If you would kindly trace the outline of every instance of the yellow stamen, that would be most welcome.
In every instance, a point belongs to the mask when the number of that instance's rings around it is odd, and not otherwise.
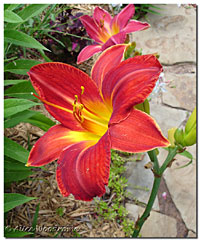
[[[79,112],[81,112],[83,110],[84,106],[83,104],[80,104],[79,108]]]
[[[76,104],[73,104],[73,113],[76,112]]]
[[[83,95],[85,89],[84,86],[81,86],[81,95]]]
[[[76,104],[78,100],[78,96],[76,95],[73,96],[75,97],[74,104]]]
[[[100,28],[103,28],[104,24],[104,19],[100,19]]]

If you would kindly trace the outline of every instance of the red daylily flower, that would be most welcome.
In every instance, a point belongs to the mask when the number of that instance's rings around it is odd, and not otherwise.
[[[137,56],[123,61],[123,56],[127,46],[126,44],[112,46],[103,52],[94,65],[91,72],[91,78],[86,74],[80,70],[72,66],[62,63],[47,63],[36,65],[30,69],[29,74],[32,84],[39,95],[38,98],[42,100],[49,113],[53,116],[61,123],[50,128],[36,143],[33,147],[30,153],[27,166],[41,166],[58,159],[58,163],[56,176],[59,189],[63,196],[67,196],[71,193],[77,199],[88,201],[93,199],[96,196],[102,196],[105,192],[105,187],[108,183],[110,163],[110,150],[111,148],[127,152],[142,152],[159,147],[169,146],[169,142],[162,134],[157,124],[150,116],[143,112],[133,108],[137,104],[143,102],[152,91],[159,76],[162,70],[162,67],[156,57],[152,55]]]
[[[96,53],[103,51],[107,48],[113,45],[120,44],[124,43],[126,39],[127,34],[133,32],[140,31],[148,28],[150,25],[147,23],[140,22],[136,20],[130,20],[135,13],[135,9],[133,4],[129,4],[118,14],[113,18],[111,16],[107,11],[99,7],[94,8],[93,18],[87,15],[80,17],[80,19],[86,30],[89,36],[94,40],[95,40],[95,44],[84,47],[78,56],[77,62],[78,64],[88,59]]]

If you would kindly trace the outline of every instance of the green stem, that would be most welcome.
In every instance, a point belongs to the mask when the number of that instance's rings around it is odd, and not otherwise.
[[[144,223],[149,216],[156,197],[157,195],[158,190],[160,185],[161,177],[155,177],[152,190],[148,203],[145,210],[143,214],[136,223],[134,231],[132,237],[138,237],[140,231]]]
[[[169,148],[169,152],[167,157],[165,161],[161,167],[159,171],[159,174],[162,175],[165,170],[173,159],[177,153],[177,149],[178,151],[179,147],[174,147],[176,148],[171,149],[173,148]]]
[[[140,218],[136,221],[134,232],[133,231],[132,237],[138,237],[140,231],[144,223],[149,216],[157,194],[159,188],[162,175],[165,170],[173,159],[177,153],[178,147],[176,147],[173,149],[169,148],[169,153],[166,159],[161,167],[159,169],[159,165],[155,150],[149,151],[148,154],[151,160],[154,164],[153,170],[154,176],[154,181],[151,193],[146,207],[144,212]]]
[[[150,160],[154,163],[154,167],[153,168],[156,173],[159,173],[159,164],[156,153],[155,149],[148,152],[148,153]]]

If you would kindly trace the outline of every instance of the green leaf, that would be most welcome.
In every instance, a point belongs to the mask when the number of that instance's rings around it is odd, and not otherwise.
[[[13,170],[7,169],[7,165],[9,164],[6,164],[4,170],[4,181],[6,182],[10,182],[23,180],[30,176],[32,173],[33,175],[33,172],[29,170]]]
[[[49,6],[49,4],[30,4],[30,5],[24,8],[19,12],[18,13],[19,16],[25,21],[27,21],[29,19],[39,15],[41,12]]]
[[[35,97],[30,93],[35,92],[35,91],[30,81],[24,81],[24,82],[17,84],[5,90],[4,94],[5,96],[21,98],[30,99],[36,99],[36,97]]]
[[[193,160],[193,156],[190,152],[185,150],[184,152],[179,153],[179,154],[188,158],[192,160]]]
[[[31,107],[38,105],[40,105],[39,103],[35,103],[35,102],[24,99],[5,99],[4,102],[4,118],[8,118],[8,117],[23,111],[30,108]]]
[[[66,47],[64,43],[61,41],[57,39],[51,35],[50,34],[46,34],[49,38],[53,38],[52,39],[63,47],[65,48]]]
[[[6,137],[4,137],[4,155],[8,157],[13,158],[15,160],[19,161],[23,163],[27,163],[28,158],[29,154],[29,151],[28,151],[22,147],[22,146],[17,143]]]
[[[4,41],[10,43],[24,47],[30,48],[41,49],[48,51],[50,51],[36,40],[32,37],[22,32],[15,30],[11,29],[8,29],[4,30]]]
[[[150,8],[154,8],[160,10],[165,10],[163,8],[157,7],[157,6],[152,4],[148,4]]]
[[[158,15],[161,15],[161,13],[154,11],[150,9],[142,9],[144,12],[151,13]]]
[[[18,238],[33,234],[32,232],[26,232],[18,230],[15,229],[8,226],[7,226],[5,227],[4,228],[4,236],[7,238]]]
[[[10,119],[8,119],[4,121],[4,128],[11,128],[22,122],[25,122],[25,120],[33,116],[35,113],[34,111],[26,110],[24,111],[23,111],[14,115],[11,116]]]
[[[33,174],[30,167],[26,167],[25,164],[10,158],[6,157],[5,156],[4,165],[4,181],[6,182],[10,182],[17,181],[25,179],[32,174]]]
[[[14,61],[6,65],[5,66],[4,71],[6,72],[10,72],[16,74],[24,75],[28,75],[27,73],[30,69],[32,67],[36,65],[42,63],[40,62],[35,60],[27,59],[21,59]]]
[[[27,6],[20,11],[19,10],[18,14],[23,20],[25,22],[31,18],[32,18],[39,15],[43,10],[49,6],[48,4],[29,4],[31,5]],[[10,23],[7,27],[12,29],[17,27],[19,24]]]
[[[32,95],[30,94],[32,93],[13,93],[5,95],[9,97],[14,97],[22,99],[34,100],[38,99]]]
[[[180,169],[188,166],[191,164],[192,164],[192,160],[189,161],[189,162],[182,166],[176,168],[176,169]]]
[[[16,207],[34,199],[36,199],[36,197],[28,197],[21,194],[15,193],[5,193],[4,196],[4,212],[6,212]]]
[[[32,237],[35,237],[35,234],[38,217],[39,211],[40,202],[36,207],[36,209],[33,219],[32,226],[32,230],[34,230],[34,235],[33,233]]]
[[[10,10],[5,10],[4,13],[4,21],[7,22],[12,23],[16,23],[23,22],[23,19],[15,13]]]
[[[22,79],[20,80],[21,79],[18,79],[14,80],[4,80],[4,86],[14,85],[22,82],[29,81],[27,80]]]
[[[4,4],[4,10],[13,10],[18,6],[21,4]]]
[[[15,56],[10,58],[5,58],[4,61],[4,63],[12,61],[18,59],[18,58],[19,57]]]
[[[43,130],[46,131],[51,127],[55,125],[56,123],[44,115],[38,112],[36,112],[35,115],[32,116],[24,121],[24,122],[29,123],[33,125],[38,127]]]
[[[18,171],[19,170],[28,171],[32,169],[34,167],[29,167],[25,166],[25,164],[16,160],[13,159],[6,156],[5,155],[4,162],[4,168],[5,168],[9,170],[14,170]]]

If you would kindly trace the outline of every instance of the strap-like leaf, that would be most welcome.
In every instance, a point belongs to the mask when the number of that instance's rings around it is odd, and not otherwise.
[[[4,30],[4,41],[10,43],[21,46],[29,48],[42,49],[48,51],[50,51],[49,50],[32,37],[22,32],[15,30],[11,29],[8,29]]]
[[[23,111],[30,108],[31,107],[38,105],[40,105],[39,103],[35,103],[35,102],[24,99],[5,99],[4,102],[4,118],[7,118],[13,115]]]
[[[5,193],[4,196],[4,212],[6,212],[12,209],[17,206],[21,205],[31,200],[36,199],[36,197],[28,197],[21,194],[15,193]]]
[[[5,10],[4,13],[4,20],[5,22],[14,23],[18,23],[23,22],[23,19],[15,13],[10,10]]]
[[[4,155],[8,157],[12,158],[23,163],[26,163],[28,159],[29,153],[29,151],[25,149],[20,145],[17,143],[6,137],[4,137]]]

